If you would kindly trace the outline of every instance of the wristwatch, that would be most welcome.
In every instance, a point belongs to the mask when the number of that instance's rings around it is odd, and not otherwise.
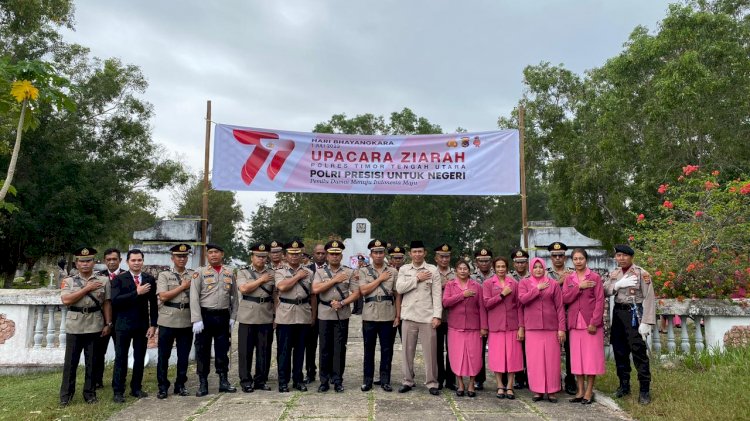
[[[108,322],[110,323],[106,323],[105,326],[106,327],[111,327],[113,326],[113,322]]]

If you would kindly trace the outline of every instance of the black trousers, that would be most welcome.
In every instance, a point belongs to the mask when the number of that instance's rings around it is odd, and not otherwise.
[[[563,380],[563,390],[570,389],[576,389],[577,387],[576,381],[574,376],[571,371],[570,343],[569,336],[569,331],[564,343],[566,372],[565,376]]]
[[[343,376],[345,369],[346,351],[347,347],[349,318],[342,320],[319,320],[320,356],[319,367],[320,365],[320,378],[321,384],[330,382],[337,385],[341,385],[343,381]]]
[[[96,397],[94,377],[95,358],[95,344],[101,333],[80,334],[67,334],[63,374],[60,392],[60,401],[68,401],[74,396],[76,383],[77,369],[79,364],[81,352],[84,352],[85,364],[85,378],[83,395],[86,400],[91,399]]]
[[[159,325],[158,348],[157,377],[158,386],[160,391],[168,391],[170,384],[168,377],[168,366],[173,346],[176,341],[177,353],[177,371],[175,383],[175,388],[184,387],[187,380],[187,375],[189,355],[193,339],[192,327],[180,328],[173,328]]]
[[[240,323],[238,330],[238,373],[242,386],[259,386],[267,383],[270,369],[273,337],[273,324],[246,324]],[[251,370],[253,359],[253,354],[255,354],[255,375],[251,376]]]
[[[229,323],[230,313],[228,309],[222,310],[211,310],[201,309],[202,320],[204,324],[204,328],[202,332],[195,335],[195,356],[197,364],[197,373],[200,378],[206,378],[210,372],[211,346],[213,340],[214,352],[214,360],[215,370],[217,374],[227,374],[229,367],[230,329]]]
[[[486,380],[486,360],[485,356],[487,347],[487,343],[488,337],[484,336],[482,339],[482,347],[481,351],[482,359],[482,367],[478,374],[475,377],[475,383],[484,383]]]
[[[437,346],[436,350],[437,358],[438,380],[438,384],[448,386],[455,385],[456,381],[455,375],[451,370],[447,344],[447,336],[448,328],[447,324],[444,320],[436,329],[437,341]]]
[[[637,371],[638,380],[642,391],[648,391],[651,379],[647,346],[638,332],[638,327],[631,327],[631,315],[630,310],[616,307],[613,313],[613,318],[610,339],[613,348],[618,378],[621,380],[629,380],[631,371],[630,358],[631,354],[635,366]]]
[[[116,352],[112,385],[114,394],[124,394],[127,374],[128,354],[131,342],[133,346],[133,369],[130,384],[131,392],[136,392],[142,390],[142,383],[144,368],[144,363],[147,345],[147,339],[146,337],[147,329],[135,329],[131,330],[115,330],[115,350]]]
[[[306,374],[311,378],[315,377],[316,373],[317,373],[316,356],[318,344],[318,319],[309,330],[306,341],[305,364]]]
[[[362,328],[364,347],[363,376],[363,383],[372,385],[374,378],[374,366],[376,346],[378,340],[380,343],[380,362],[379,379],[382,384],[390,384],[394,342],[397,329],[393,325],[393,321],[363,321]]]
[[[276,329],[277,339],[277,357],[279,385],[287,385],[290,380],[290,375],[294,383],[301,383],[303,380],[302,370],[304,361],[306,339],[310,328],[310,324],[278,324]]]
[[[526,345],[525,341],[522,342],[523,364],[523,370],[515,373],[514,383],[521,385],[521,387],[528,387],[528,379],[526,369],[527,366],[525,349]],[[507,373],[502,373],[501,377],[501,381],[505,386],[508,380]]]
[[[94,364],[94,381],[96,385],[103,384],[103,378],[105,362],[105,357],[109,344],[111,338],[113,341],[113,335],[111,334],[103,337],[99,336],[96,341],[94,351],[95,355]]]

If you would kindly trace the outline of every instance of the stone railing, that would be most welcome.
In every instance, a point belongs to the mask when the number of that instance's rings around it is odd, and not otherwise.
[[[62,303],[59,289],[46,289],[24,290],[0,289],[0,373],[16,373],[63,366],[66,342],[66,329],[65,324],[67,309]],[[146,359],[146,365],[155,365],[157,360],[157,341],[154,337],[148,344]],[[114,359],[114,344],[110,340],[105,359],[108,363]],[[169,364],[176,364],[176,351],[174,351]],[[132,356],[128,364],[132,366]]]
[[[653,332],[648,341],[652,352],[659,354],[673,354],[678,352],[678,341],[679,343],[679,351],[683,353],[700,352],[705,349],[720,351],[724,350],[724,335],[732,326],[743,325],[750,325],[750,300],[745,299],[737,300],[726,300],[704,299],[694,300],[658,299],[657,304],[657,314],[667,316],[666,346],[662,346],[661,340],[653,340],[660,337],[658,320]],[[679,340],[676,339],[673,315],[678,315],[682,320],[680,331]],[[688,327],[688,317],[694,321],[692,327]],[[694,334],[690,336],[690,329],[694,329]]]

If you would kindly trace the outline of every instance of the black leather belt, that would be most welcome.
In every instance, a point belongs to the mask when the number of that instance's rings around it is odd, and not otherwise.
[[[303,299],[292,299],[282,298],[280,297],[279,299],[281,303],[292,304],[296,305],[305,304],[310,302],[310,298],[308,297],[307,297]]]
[[[631,310],[631,304],[619,303],[615,303],[614,305],[614,309],[619,310]],[[636,303],[636,306],[642,306],[642,303]]]
[[[168,302],[164,302],[163,304],[168,307],[176,308],[181,310],[184,309],[189,309],[191,304],[187,303],[178,303]]]
[[[386,301],[393,302],[394,299],[393,296],[386,296],[380,295],[378,296],[365,298],[365,303],[374,302],[379,302]]]
[[[331,302],[332,301],[326,301],[319,299],[318,302],[319,304],[323,304],[325,306],[332,307]]]
[[[218,313],[222,314],[224,313],[228,313],[231,311],[228,309],[212,309],[200,307],[202,312],[211,313]]]
[[[101,310],[101,308],[97,306],[89,307],[79,307],[71,306],[67,308],[69,311],[78,312],[85,314],[93,313],[97,312]]]
[[[243,300],[258,303],[268,303],[273,301],[272,297],[257,297],[253,296],[243,295],[242,298]]]

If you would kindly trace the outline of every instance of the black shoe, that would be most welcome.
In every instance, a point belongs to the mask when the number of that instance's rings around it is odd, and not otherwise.
[[[558,402],[558,398],[556,396],[548,395],[547,400],[551,403],[556,403]]]
[[[475,390],[480,390],[478,391],[484,390],[483,383],[477,382],[479,383],[475,383]]]
[[[304,378],[303,382],[306,384],[310,384],[315,382],[316,378],[314,374],[312,375],[308,375]]]
[[[575,397],[568,400],[570,401],[568,402],[573,403],[580,403],[585,399],[582,397]]]
[[[157,394],[157,399],[166,399],[168,396],[168,391],[163,390],[159,390]]]
[[[498,388],[498,390],[496,394],[496,397],[499,399],[505,399],[506,397],[505,389],[503,388]]]
[[[132,391],[130,394],[130,395],[139,399],[148,397],[148,394],[142,390],[138,390],[136,391]]]
[[[617,398],[621,398],[631,393],[630,384],[629,380],[621,380],[618,388],[615,393],[615,397]]]
[[[318,392],[322,393],[327,392],[330,388],[329,384],[327,383],[321,383],[319,387],[318,388]]]
[[[123,395],[121,394],[115,394],[113,397],[113,402],[118,403],[125,403],[125,399]]]
[[[228,381],[228,377],[226,373],[221,373],[223,374],[219,374],[220,381],[219,384],[219,392],[233,393],[237,392],[237,389]]]
[[[387,392],[392,392],[393,390],[392,386],[390,384],[386,383],[385,383],[381,385],[381,389],[382,389]]]
[[[398,393],[406,393],[412,390],[412,386],[407,385],[403,385],[398,389]]]
[[[60,408],[65,407],[69,405],[71,400],[70,398],[66,399],[62,399],[59,404]],[[123,401],[124,403],[124,398]]]
[[[287,384],[280,384],[278,387],[278,391],[281,393],[287,393],[290,391]]]
[[[543,399],[543,395],[535,395],[537,396],[532,396],[532,401],[534,402],[538,402],[542,400]]]
[[[381,385],[381,380],[376,380],[372,383],[375,385]]]
[[[199,387],[197,392],[196,393],[196,397],[200,397],[208,395],[208,386],[207,379],[205,378],[199,378]]]
[[[467,394],[468,397],[472,398],[476,397],[476,392],[474,391],[468,391]]]
[[[650,391],[641,391],[639,395],[639,404],[643,405],[647,405],[651,403]]]
[[[576,395],[577,393],[577,386],[575,385],[566,385],[565,390],[565,392],[569,395]]]
[[[97,382],[95,388],[98,389],[103,389],[104,387],[103,382]]]
[[[516,397],[513,391],[513,389],[507,389],[506,392],[505,397],[510,400],[512,400],[516,399]],[[512,393],[509,393],[510,392]]]
[[[173,393],[176,395],[183,396],[188,396],[188,392],[185,386],[183,385],[179,386],[175,386]]]
[[[593,393],[592,396],[590,399],[585,399],[585,398],[581,400],[581,404],[585,405],[589,405],[595,402],[595,396]]]
[[[455,392],[456,396],[461,397],[463,397],[465,393],[464,390],[456,390]]]
[[[256,390],[266,391],[270,391],[272,389],[267,384],[263,383],[259,384],[256,384],[254,388]]]
[[[338,393],[344,392],[344,388],[342,384],[335,384],[334,387],[334,391]]]
[[[360,388],[362,392],[366,392],[371,390],[373,386],[371,383],[366,383],[362,385],[361,386]]]
[[[440,393],[440,391],[435,387],[431,388],[429,388],[429,393],[434,396],[438,396]]]
[[[521,390],[525,388],[525,384],[522,382],[514,382],[513,388],[517,390]]]
[[[241,386],[241,388],[244,393],[253,393],[254,391],[254,389],[252,385],[245,385]]]
[[[300,383],[295,383],[293,384],[293,388],[299,391],[301,391],[305,392],[308,390],[304,383],[302,382],[298,382]]]
[[[99,401],[98,400],[96,396],[92,396],[94,397],[84,398],[84,399],[87,404],[95,404]]]

